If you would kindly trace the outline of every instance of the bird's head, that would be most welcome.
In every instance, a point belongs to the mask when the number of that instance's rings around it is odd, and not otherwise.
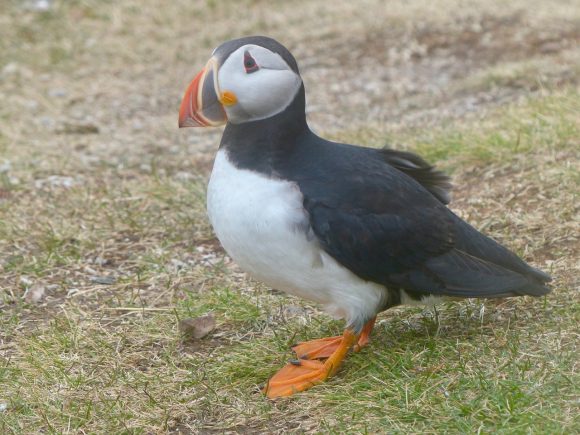
[[[302,86],[302,82],[295,59],[286,48],[273,39],[259,36],[254,36],[232,40],[224,43],[215,49],[210,59],[189,85],[182,100],[179,115],[179,127],[219,126],[228,122],[237,124],[269,118],[283,111],[294,99]]]

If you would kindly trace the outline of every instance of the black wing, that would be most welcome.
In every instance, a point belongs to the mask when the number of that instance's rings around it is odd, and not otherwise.
[[[326,252],[363,279],[383,284],[392,288],[402,288],[417,293],[469,297],[501,297],[527,294],[538,296],[551,291],[544,283],[550,280],[549,276],[531,267],[505,248],[476,230],[445,207],[447,186],[437,194],[433,187],[449,181],[440,175],[434,178],[428,174],[438,173],[417,156],[389,151],[370,151],[348,146],[338,149],[336,144],[331,144],[335,150],[327,153],[319,150],[317,158],[324,157],[324,170],[311,170],[307,178],[298,180],[313,231]],[[409,172],[410,162],[415,164],[415,176]],[[435,181],[429,184],[429,176]]]

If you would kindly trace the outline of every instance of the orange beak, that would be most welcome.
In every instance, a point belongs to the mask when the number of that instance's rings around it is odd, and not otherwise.
[[[201,71],[197,74],[188,87],[181,103],[179,114],[179,127],[199,127],[218,126],[227,122],[227,117],[223,106],[220,101],[221,94],[218,85],[217,77],[218,67],[216,59],[212,58]]]

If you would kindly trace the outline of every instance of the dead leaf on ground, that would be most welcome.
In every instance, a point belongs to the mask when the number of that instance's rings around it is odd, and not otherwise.
[[[210,315],[201,316],[196,318],[188,318],[180,320],[178,326],[179,331],[184,341],[193,340],[198,340],[206,336],[216,328],[216,322],[214,316],[210,314]]]

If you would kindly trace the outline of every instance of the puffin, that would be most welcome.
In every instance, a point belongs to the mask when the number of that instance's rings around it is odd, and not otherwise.
[[[387,148],[371,148],[329,141],[320,137],[309,128],[305,112],[305,89],[296,60],[288,49],[271,37],[251,36],[228,41],[217,47],[206,64],[187,87],[179,112],[179,127],[215,127],[225,125],[207,188],[207,212],[216,236],[229,256],[249,275],[271,287],[320,304],[334,318],[345,319],[343,335],[299,343],[292,348],[297,358],[290,361],[267,382],[264,392],[270,398],[289,396],[323,382],[335,374],[350,350],[357,351],[367,344],[378,313],[401,304],[432,304],[440,300],[463,298],[500,298],[528,295],[539,297],[550,292],[550,275],[529,265],[508,249],[477,230],[449,209],[451,185],[449,178],[416,154]]]

